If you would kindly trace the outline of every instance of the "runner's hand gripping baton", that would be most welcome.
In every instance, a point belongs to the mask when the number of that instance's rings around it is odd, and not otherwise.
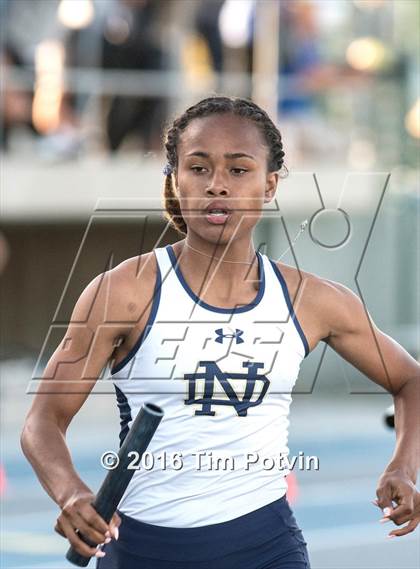
[[[138,461],[140,461],[150,442],[164,414],[161,408],[153,404],[145,403],[141,408],[130,429],[118,453],[119,461],[118,466],[108,472],[92,504],[95,509],[105,522],[109,523],[133,475],[135,470],[126,468],[133,459],[129,456],[129,452],[137,452],[139,456]],[[91,557],[86,557],[79,553],[71,546],[66,555],[67,560],[80,567],[85,567],[89,564]],[[79,533],[79,537],[91,547],[96,547],[96,545]]]

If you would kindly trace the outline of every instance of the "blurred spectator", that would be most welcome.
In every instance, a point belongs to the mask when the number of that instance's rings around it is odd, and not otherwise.
[[[286,86],[293,85],[295,89],[287,89],[283,97],[280,89],[279,110],[281,115],[298,113],[313,109],[315,105],[314,95],[318,86],[313,77],[317,75],[322,62],[319,50],[315,18],[312,6],[303,1],[300,6],[281,6],[281,28],[279,38],[280,71],[281,77],[286,82]]]
[[[66,42],[66,67],[91,69],[100,68],[107,70],[147,71],[165,70],[167,66],[167,56],[159,46],[160,18],[161,3],[157,0],[119,0],[102,6],[89,26],[82,29],[73,30],[68,36]],[[165,97],[117,95],[104,98],[105,108],[105,143],[110,152],[117,152],[128,138],[133,136],[145,151],[159,151],[161,147],[161,133],[166,114],[167,105]],[[77,127],[78,118],[85,110],[89,95],[79,94],[67,94],[63,102],[63,118],[65,115],[69,138],[74,138],[71,131]]]
[[[206,40],[211,56],[214,71],[218,72],[222,72],[223,68],[223,47],[219,24],[219,17],[221,9],[224,3],[224,0],[201,0],[201,1],[197,9],[195,21],[196,31]]]
[[[338,150],[347,143],[327,122],[320,106],[318,95],[330,87],[342,81],[343,77],[336,66],[326,63],[320,49],[321,43],[316,8],[311,2],[303,0],[297,3],[280,3],[279,64],[280,79],[278,109],[282,131],[288,146],[289,155],[296,159],[306,155],[314,157],[320,154],[328,154]]]
[[[11,43],[7,43],[1,47],[0,56],[1,76],[8,79],[4,82],[1,100],[0,111],[0,148],[4,151],[9,150],[10,136],[13,129],[23,126],[30,130],[32,133],[37,134],[32,121],[31,114],[31,109],[33,93],[20,88],[20,87],[7,72],[10,67],[23,68],[24,63],[16,48]]]
[[[103,33],[102,65],[106,69],[121,69],[145,71],[162,70],[167,69],[167,56],[158,44],[155,26],[159,15],[160,3],[156,1],[144,0],[120,0],[113,11],[106,17]],[[143,96],[139,97],[115,96],[111,101],[106,127],[108,148],[113,152],[117,151],[127,136],[134,133],[141,139],[144,149],[156,151],[161,149],[161,132],[166,113],[166,103],[164,97],[160,98]]]

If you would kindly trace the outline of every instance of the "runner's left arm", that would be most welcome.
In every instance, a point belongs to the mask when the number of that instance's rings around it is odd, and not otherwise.
[[[377,489],[377,504],[384,512],[385,519],[390,519],[398,526],[410,522],[403,528],[392,531],[391,535],[401,536],[413,531],[420,522],[420,495],[415,486],[420,465],[420,365],[403,347],[377,327],[359,297],[346,287],[333,281],[324,280],[321,287],[318,306],[329,307],[324,312],[328,321],[329,335],[323,340],[347,361],[353,365],[369,378],[393,395],[395,411],[396,443],[393,455],[379,481]]]

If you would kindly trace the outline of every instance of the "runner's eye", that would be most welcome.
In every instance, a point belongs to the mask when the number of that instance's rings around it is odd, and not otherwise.
[[[191,169],[192,170],[197,173],[200,174],[201,174],[204,169],[205,171],[205,168],[201,166],[192,166]]]

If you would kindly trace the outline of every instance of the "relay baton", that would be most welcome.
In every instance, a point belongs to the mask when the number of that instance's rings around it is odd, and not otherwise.
[[[92,504],[95,509],[105,522],[109,523],[136,469],[128,469],[129,464],[134,460],[128,455],[132,452],[138,453],[138,461],[140,461],[150,442],[163,416],[163,411],[159,406],[146,402],[141,408],[130,429],[118,453],[119,462],[117,466],[108,472]],[[92,557],[86,557],[78,552],[71,546],[66,555],[67,560],[80,567],[87,567]],[[79,537],[92,548],[97,546],[79,532]]]

